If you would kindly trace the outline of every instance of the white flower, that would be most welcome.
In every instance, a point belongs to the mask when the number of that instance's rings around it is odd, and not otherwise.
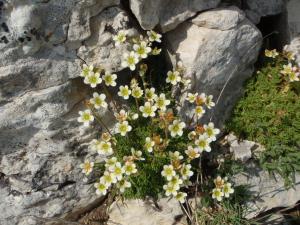
[[[203,107],[201,106],[196,106],[195,109],[195,115],[196,115],[198,119],[202,117],[204,115],[205,111]]]
[[[99,96],[99,94],[95,92],[93,93],[93,97],[94,98],[90,99],[90,101],[94,106],[97,109],[101,108],[99,107],[107,108],[108,105],[105,101],[106,97],[105,94],[100,94]]]
[[[161,173],[161,175],[167,179],[169,182],[172,178],[172,177],[176,175],[176,171],[175,173],[174,169],[172,165],[164,165],[163,170]]]
[[[115,166],[114,167],[112,172],[118,181],[122,180],[123,179],[123,175],[125,172],[125,171],[120,162],[116,162]]]
[[[169,127],[168,128],[171,133],[171,136],[174,137],[178,135],[178,136],[182,136],[183,132],[183,127],[184,129],[186,125],[185,124],[185,123],[178,120],[174,120],[173,123],[174,124],[169,125]]]
[[[79,111],[79,115],[80,115],[77,120],[79,121],[77,122],[83,123],[84,126],[89,126],[90,122],[93,122],[94,121],[94,117],[91,113],[91,110],[88,109],[84,111]]]
[[[158,49],[156,46],[153,50],[152,48],[152,55],[159,55],[160,54],[162,49]]]
[[[217,188],[222,189],[224,185],[225,181],[226,180],[221,178],[223,177],[219,176],[215,179],[214,178],[214,183],[216,187]]]
[[[167,76],[166,82],[169,83],[173,84],[171,85],[176,85],[177,83],[181,81],[180,73],[177,71],[168,71]]]
[[[196,138],[197,134],[195,131],[191,131],[190,133],[189,131],[188,138],[190,140],[194,140]]]
[[[121,193],[123,193],[124,192],[126,188],[130,188],[131,187],[131,183],[125,180],[122,180],[117,183],[117,187],[118,187]]]
[[[221,189],[217,188],[214,188],[212,191],[212,197],[213,199],[217,199],[217,201],[222,201],[224,194]]]
[[[122,65],[124,68],[129,67],[131,71],[134,71],[136,69],[136,65],[139,61],[138,55],[134,52],[132,51],[128,54],[129,53],[124,53],[123,58],[124,56],[124,62],[123,60]]]
[[[191,79],[186,78],[182,78],[181,81],[181,82],[185,88],[189,87],[191,83]]]
[[[113,150],[111,146],[111,143],[110,142],[102,141],[101,141],[98,146],[97,152],[99,153],[97,154],[104,155],[109,155],[113,154]]]
[[[102,80],[100,77],[100,74],[98,73],[90,72],[84,79],[84,83],[87,84],[88,84],[93,88],[94,88],[103,81]]]
[[[199,152],[197,148],[193,148],[192,146],[188,146],[188,148],[185,152],[190,159],[192,159],[199,158],[200,156]]]
[[[191,103],[194,103],[196,100],[197,95],[198,97],[198,93],[193,93],[195,94],[189,93],[188,92],[186,99],[188,101]]]
[[[270,50],[266,49],[265,52],[265,56],[268,57],[272,58],[276,58],[279,54],[276,50],[277,49]]]
[[[165,94],[163,93],[161,94],[160,95],[160,96],[155,98],[156,103],[155,104],[157,107],[158,108],[162,110],[163,111],[165,111],[167,106],[170,105],[170,100],[166,99]]]
[[[150,102],[147,102],[143,105],[145,106],[140,106],[139,109],[143,114],[142,115],[147,118],[148,117],[153,117],[155,116],[155,112],[157,109],[157,107],[152,105]]]
[[[155,88],[151,87],[153,88],[148,89],[148,87],[145,91],[145,97],[150,101],[154,100],[157,96],[155,93]]]
[[[107,194],[107,190],[109,186],[110,185],[105,184],[107,183],[100,182],[99,183],[95,183],[94,186],[96,189],[96,194],[99,195],[105,195]]]
[[[90,146],[91,150],[96,151],[98,151],[100,143],[101,142],[95,139],[93,139]]]
[[[166,184],[168,185],[164,185],[163,188],[165,191],[166,196],[170,196],[171,195],[176,196],[177,194],[177,192],[176,187],[171,184]]]
[[[183,180],[178,177],[180,176],[176,175],[174,176],[173,176],[169,182],[169,184],[173,185],[176,190],[179,190],[180,189],[180,185],[183,184]]]
[[[105,171],[103,176],[100,179],[100,183],[103,183],[108,185],[109,187],[112,184],[117,182],[117,180],[114,174],[107,171]]]
[[[196,105],[200,106],[206,103],[207,99],[206,94],[205,93],[201,93],[201,94],[196,96],[196,102],[195,100],[196,104]]]
[[[196,145],[200,152],[207,151],[205,152],[209,152],[211,151],[210,142],[211,142],[207,135],[205,134],[202,135],[201,134],[195,142]]]
[[[122,121],[124,122],[120,122],[116,124],[116,133],[120,133],[122,135],[120,136],[125,136],[126,134],[132,130],[132,128],[129,124],[128,121]]]
[[[117,75],[115,74],[111,74],[110,72],[106,72],[104,76],[102,78],[104,81],[106,86],[114,86],[112,87],[116,86],[116,82],[115,80],[117,79]]]
[[[192,170],[191,172],[191,165],[189,164],[185,164],[187,165],[183,165],[180,172],[181,172],[182,178],[182,179],[187,180],[194,174]]]
[[[234,193],[234,189],[231,187],[231,183],[225,183],[223,187],[223,192],[225,197],[227,198],[231,195],[230,194]]]
[[[178,192],[176,196],[175,195],[176,200],[177,200],[181,203],[183,204],[184,203],[187,196],[187,193],[183,192]]]
[[[216,134],[217,136],[220,132],[220,130],[216,128],[214,128],[214,123],[210,122],[208,125],[204,125],[204,127],[206,134],[207,135],[209,140],[212,141],[216,141]]]
[[[132,120],[135,120],[139,118],[139,115],[136,113],[134,113],[131,117]]]
[[[144,147],[145,145],[145,148],[148,152],[152,152],[153,150],[153,148],[155,144],[156,143],[152,140],[151,139],[150,137],[146,137],[145,143]]]
[[[81,77],[85,77],[89,75],[90,72],[93,72],[94,68],[92,65],[89,66],[85,64],[84,63],[82,71],[80,75]]]
[[[135,87],[132,89],[132,93],[131,93],[133,97],[139,99],[137,98],[141,98],[143,94],[143,90],[139,87],[137,87],[139,86]]]
[[[128,99],[131,93],[131,91],[128,86],[129,85],[124,85],[126,86],[120,86],[119,89],[118,95],[121,97],[125,98],[123,99]]]
[[[133,148],[131,148],[132,157],[133,155],[135,159],[143,161],[144,160],[146,159],[142,157],[142,151],[138,150],[137,151]]]
[[[113,40],[115,41],[115,46],[119,46],[120,44],[125,42],[126,40],[127,31],[121,30],[120,30],[117,35],[113,36]]]
[[[113,172],[116,164],[117,162],[117,158],[115,157],[111,157],[113,158],[105,159],[106,164],[105,162],[105,167],[111,172]]]
[[[289,74],[289,81],[292,82],[299,81],[300,79],[299,80],[300,76],[300,73],[297,73],[293,72]]]
[[[213,96],[212,95],[208,95],[210,96],[207,96],[206,101],[205,103],[208,108],[210,109],[215,106],[215,103],[211,100],[213,100]]]
[[[84,160],[86,161],[82,164],[80,164],[80,168],[82,168],[82,172],[87,175],[88,175],[93,171],[94,163],[95,162],[89,162],[88,160]]]
[[[147,58],[148,54],[151,52],[151,48],[146,45],[148,44],[144,41],[140,41],[142,42],[138,45],[139,44],[135,44],[134,43],[133,48],[138,56],[141,58]]]
[[[126,162],[123,168],[124,168],[125,173],[126,175],[130,175],[135,173],[137,172],[136,165],[135,163],[131,162]]]
[[[149,41],[154,42],[159,42],[160,44],[162,35],[157,33],[156,32],[151,30],[152,31],[147,31],[147,34],[149,38]]]
[[[177,161],[178,160],[182,160],[183,158],[183,156],[177,151],[173,152],[169,152],[169,155],[171,159]]]
[[[119,122],[127,120],[128,116],[128,113],[123,109],[118,113],[114,113],[114,114],[116,118]]]

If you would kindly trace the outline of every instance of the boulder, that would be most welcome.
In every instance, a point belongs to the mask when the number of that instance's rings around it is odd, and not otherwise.
[[[163,198],[158,201],[156,206],[152,201],[132,200],[128,200],[123,203],[119,202],[115,202],[111,207],[109,214],[109,218],[108,225],[159,225],[166,225],[185,224],[187,223],[184,214],[181,209],[179,202],[173,198],[171,199]]]
[[[118,30],[134,30],[130,23],[129,14],[119,8],[119,0],[107,1],[90,0],[80,1],[73,0],[33,1],[0,1],[0,141],[0,225],[31,224],[42,224],[34,217],[45,218],[59,217],[66,214],[70,211],[88,205],[97,198],[92,186],[91,177],[86,180],[79,167],[85,157],[95,157],[97,154],[88,151],[87,144],[102,128],[95,125],[95,130],[81,128],[77,121],[78,111],[84,108],[82,103],[91,93],[89,86],[85,85],[79,76],[83,62],[79,57],[85,59],[89,58],[88,63],[104,64],[105,68],[118,72],[120,68],[112,41],[112,36],[116,34]],[[104,116],[105,121],[113,121],[105,112]]]
[[[262,170],[258,165],[252,162],[247,164],[246,168],[246,172],[244,172],[235,176],[234,179],[235,186],[241,185],[245,185],[249,188],[249,192],[254,196],[252,201],[248,203],[250,208],[251,213],[246,217],[251,218],[256,216],[260,213],[272,209],[288,207],[294,206],[300,199],[300,175],[298,174],[295,175],[295,186],[291,188],[287,189],[284,185],[284,181],[282,177],[278,175],[271,175],[266,171]]]
[[[236,101],[241,95],[243,91],[243,83],[252,75],[254,67],[262,42],[262,36],[259,30],[247,19],[242,11],[235,7],[221,8],[207,11],[200,14],[190,21],[185,22],[175,29],[166,35],[167,44],[171,57],[176,56],[178,60],[182,61],[184,66],[187,68],[186,74],[192,81],[191,92],[204,92],[214,96],[214,100],[217,104],[213,111],[208,111],[203,121],[207,121],[210,118],[220,127],[229,115]],[[192,117],[192,109],[189,105],[185,104],[181,109],[183,117]],[[186,97],[182,95],[182,100]]]
[[[163,33],[171,30],[178,26],[181,23],[197,14],[197,12],[203,11],[209,9],[214,8],[222,1],[218,0],[188,0],[184,1],[180,0],[130,0],[130,7],[133,13],[136,17],[140,24],[143,29],[148,30],[154,29],[158,25]]]

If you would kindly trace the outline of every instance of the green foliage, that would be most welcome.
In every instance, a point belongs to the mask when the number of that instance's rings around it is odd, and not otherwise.
[[[300,171],[300,111],[299,88],[299,82],[290,83],[283,79],[280,73],[282,69],[283,65],[287,63],[280,55],[275,62],[267,61],[258,73],[247,83],[245,95],[237,105],[233,113],[233,117],[229,122],[227,127],[229,131],[233,131],[241,137],[263,144],[266,150],[261,153],[259,160],[263,168],[269,171],[279,173],[285,179],[286,185],[291,185],[296,171]]]

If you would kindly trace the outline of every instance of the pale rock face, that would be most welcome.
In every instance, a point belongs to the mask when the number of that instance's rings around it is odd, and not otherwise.
[[[109,54],[114,47],[111,41],[112,37],[119,29],[134,30],[129,24],[129,15],[118,7],[119,0],[107,1],[86,0],[82,1],[69,0],[33,1],[27,1],[8,1],[0,5],[0,37],[6,37],[5,41],[0,41],[0,212],[0,225],[30,224],[37,225],[42,223],[34,217],[46,217],[50,218],[63,215],[75,209],[88,205],[97,198],[89,179],[85,180],[79,166],[85,157],[94,157],[98,154],[89,151],[87,144],[102,128],[95,126],[95,130],[81,128],[77,121],[78,111],[84,108],[82,103],[91,93],[91,89],[79,77],[83,61],[78,58],[80,48],[88,49],[86,58],[91,57],[91,64],[96,57],[88,54],[101,54],[93,49],[101,48],[105,54],[101,55],[99,63],[109,62],[116,73],[120,70],[119,62],[115,60],[116,54]],[[108,115],[104,114],[104,120],[113,121]],[[120,54],[125,49],[118,49]]]
[[[264,212],[273,208],[279,207],[288,207],[292,206],[298,202],[300,198],[300,178],[299,174],[296,174],[295,179],[295,186],[287,190],[284,185],[284,180],[278,175],[272,176],[266,171],[262,171],[257,164],[253,163],[248,163],[246,167],[247,168],[246,172],[239,174],[234,177],[234,182],[236,186],[241,185],[246,185],[249,187],[249,191],[253,194],[254,198],[253,202],[249,202],[249,206],[252,212],[247,215],[248,218],[252,218],[256,216],[261,212]]]
[[[132,11],[138,20],[142,28],[146,30],[150,30],[155,28],[156,26],[160,27],[163,33],[171,30],[184,21],[193,16],[198,12],[213,8],[217,6],[220,2],[220,0],[188,0],[184,1],[180,0],[130,0],[130,7]]]
[[[179,202],[174,199],[163,198],[158,201],[159,210],[151,201],[133,200],[127,200],[124,205],[120,202],[113,203],[109,212],[109,218],[108,225],[120,224],[125,225],[163,225],[182,224],[186,224],[186,220],[181,209]]]
[[[177,60],[181,60],[187,69],[187,76],[192,79],[192,86],[191,91],[203,92],[213,95],[215,102],[221,93],[222,89],[227,82],[227,85],[217,105],[214,109],[214,115],[210,111],[207,115],[206,119],[212,117],[212,121],[221,126],[225,120],[230,114],[232,107],[243,91],[242,87],[245,80],[251,76],[253,71],[253,65],[256,61],[259,50],[261,46],[262,38],[261,34],[257,28],[246,19],[242,11],[235,7],[216,9],[202,13],[189,22],[185,22],[173,31],[167,34],[167,41],[171,55],[176,56]],[[192,109],[186,105],[181,109],[183,116],[192,117]]]

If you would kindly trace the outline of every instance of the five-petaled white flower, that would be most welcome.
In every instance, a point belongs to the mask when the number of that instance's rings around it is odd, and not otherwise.
[[[191,165],[189,164],[184,164],[181,169],[180,171],[182,176],[182,179],[187,180],[192,176],[193,176],[194,173],[191,169]]]
[[[129,67],[131,71],[134,71],[136,69],[136,65],[139,61],[138,55],[133,51],[132,51],[128,54],[129,53],[124,53],[123,58],[124,56],[124,62],[123,60],[122,65],[124,68]]]
[[[96,109],[99,109],[100,107],[107,108],[108,104],[105,102],[106,96],[105,94],[100,94],[99,96],[99,94],[95,92],[93,93],[93,97],[94,98],[90,99],[91,104],[92,103]]]
[[[172,165],[164,165],[163,170],[161,173],[161,175],[167,179],[169,182],[176,174],[176,173]]]
[[[181,81],[180,73],[177,71],[168,71],[167,76],[166,82],[169,83],[173,84],[171,85],[176,85],[177,83]]]
[[[156,107],[162,110],[163,111],[165,111],[167,106],[170,105],[170,100],[166,99],[165,95],[163,92],[158,98],[158,95],[155,99],[155,103],[156,101],[155,105],[158,106]]]
[[[93,88],[94,88],[103,81],[102,80],[100,77],[100,74],[98,73],[90,72],[84,79],[84,83],[87,84],[88,84]]]
[[[120,136],[125,136],[126,134],[132,130],[132,128],[129,124],[128,121],[123,121],[116,124],[116,133],[120,133],[122,135]]]
[[[171,133],[171,136],[174,137],[178,135],[178,136],[182,136],[183,132],[183,130],[186,126],[186,124],[185,123],[180,121],[181,120],[175,120],[174,119],[173,124],[169,125],[169,127],[168,128]]]
[[[105,72],[105,74],[102,78],[104,81],[106,86],[112,86],[112,87],[116,86],[116,82],[115,80],[117,79],[117,75],[116,74],[112,74],[109,72]]]
[[[137,172],[136,165],[135,163],[131,162],[126,162],[123,168],[124,168],[125,173],[126,175],[130,175],[135,173]]]
[[[221,189],[217,188],[214,188],[212,191],[212,197],[213,199],[217,199],[217,201],[222,201],[224,194]]]
[[[195,94],[191,93],[188,93],[186,99],[188,101],[191,103],[194,103],[196,100],[197,95],[198,97],[198,93],[193,93]]]
[[[178,160],[182,160],[183,158],[183,156],[179,153],[181,152],[176,151],[174,152],[169,152],[169,155],[171,159],[177,161]]]
[[[116,34],[118,35],[113,36],[113,40],[115,41],[115,46],[119,46],[120,44],[125,42],[126,40],[127,31],[121,30]]]
[[[131,93],[133,97],[139,99],[137,98],[141,98],[143,94],[143,90],[138,86],[136,88],[135,86],[132,90],[132,93]]]
[[[176,200],[177,200],[181,203],[183,204],[184,203],[187,196],[187,193],[183,192],[178,192],[176,196],[175,195]]]
[[[147,34],[149,38],[149,41],[154,42],[159,42],[160,44],[162,35],[158,33],[155,33],[157,32],[150,30],[152,31],[147,31]]]
[[[79,121],[77,122],[83,123],[84,126],[89,126],[90,122],[93,122],[94,121],[94,117],[91,112],[92,111],[88,109],[84,111],[79,111],[79,115],[80,115],[77,120]]]
[[[128,116],[128,113],[123,109],[121,109],[119,113],[114,113],[114,114],[116,118],[119,122],[127,120]]]
[[[107,186],[107,184],[103,182],[98,182],[100,183],[95,183],[94,186],[96,189],[96,194],[99,195],[105,195],[107,194],[107,190],[109,186],[108,184]]]
[[[175,176],[174,175],[168,183],[173,185],[176,190],[179,190],[180,189],[180,185],[183,184],[183,180],[178,177],[180,176],[176,175]]]
[[[113,154],[113,150],[110,142],[102,141],[101,141],[98,146],[97,152],[99,153],[97,154],[104,155],[109,155]]]
[[[117,162],[114,167],[112,172],[113,172],[114,175],[118,181],[122,180],[123,179],[123,175],[125,172],[125,171],[120,162]]]
[[[194,159],[200,157],[200,154],[198,148],[195,148],[191,146],[188,146],[188,148],[185,152],[190,159]]]
[[[81,168],[83,173],[87,175],[88,175],[93,171],[94,163],[95,162],[91,162],[87,160],[84,160],[86,161],[82,164],[80,164],[80,168]]]
[[[130,188],[131,187],[131,183],[129,181],[122,179],[124,180],[120,180],[117,184],[117,188],[118,187],[121,193],[123,193],[124,192],[126,188]]]
[[[165,191],[165,195],[168,196],[172,195],[175,196],[177,195],[177,191],[176,189],[177,187],[169,183],[168,184],[163,186],[163,188]]]
[[[105,167],[111,172],[113,172],[116,164],[117,162],[117,158],[115,157],[111,157],[113,158],[105,159],[106,164],[105,162]]]
[[[207,151],[205,152],[210,152],[211,150],[210,143],[211,141],[206,134],[201,134],[203,135],[199,135],[198,139],[195,142],[196,145],[200,152]]]
[[[209,108],[210,109],[215,106],[215,103],[211,100],[213,100],[213,96],[212,95],[208,95],[210,96],[207,96],[205,103],[208,109]]]
[[[201,93],[201,94],[196,96],[196,100],[195,101],[196,105],[200,106],[205,104],[207,99],[207,97],[205,93]]]
[[[143,114],[142,115],[147,118],[148,117],[153,117],[155,116],[155,112],[157,109],[157,107],[156,106],[151,104],[150,102],[147,102],[143,105],[145,106],[140,106],[139,109]]]
[[[81,77],[85,77],[89,75],[91,71],[92,73],[94,71],[94,69],[93,65],[87,66],[89,65],[84,64],[83,67],[82,71],[80,75]]]
[[[141,41],[139,45],[138,44],[134,44],[133,47],[133,48],[138,56],[141,58],[145,59],[151,51],[151,47],[148,47],[146,42],[145,41]]]
[[[117,180],[114,174],[107,171],[105,171],[103,175],[100,179],[100,183],[103,183],[108,185],[109,187],[112,184],[117,182]]]
[[[149,89],[148,87],[145,91],[145,96],[147,99],[147,100],[151,101],[155,99],[157,96],[155,93],[155,88],[154,89],[153,87]]]
[[[122,84],[119,88],[118,96],[119,94],[119,96],[125,98],[123,99],[128,99],[131,93],[131,91],[128,86],[129,85],[122,86]]]
[[[234,189],[230,186],[232,186],[231,183],[225,183],[223,187],[224,196],[227,198],[231,195],[229,194],[233,194],[234,193]]]
[[[198,119],[202,117],[204,115],[205,111],[203,107],[201,106],[196,106],[195,109],[195,115],[196,115]]]
[[[216,128],[214,128],[214,123],[210,122],[208,125],[204,125],[205,132],[208,137],[209,140],[212,141],[216,141],[216,134],[217,136],[220,132],[220,130]]]
[[[145,148],[148,152],[152,152],[153,150],[153,146],[154,148],[155,143],[150,137],[146,137],[144,148],[145,146]]]

